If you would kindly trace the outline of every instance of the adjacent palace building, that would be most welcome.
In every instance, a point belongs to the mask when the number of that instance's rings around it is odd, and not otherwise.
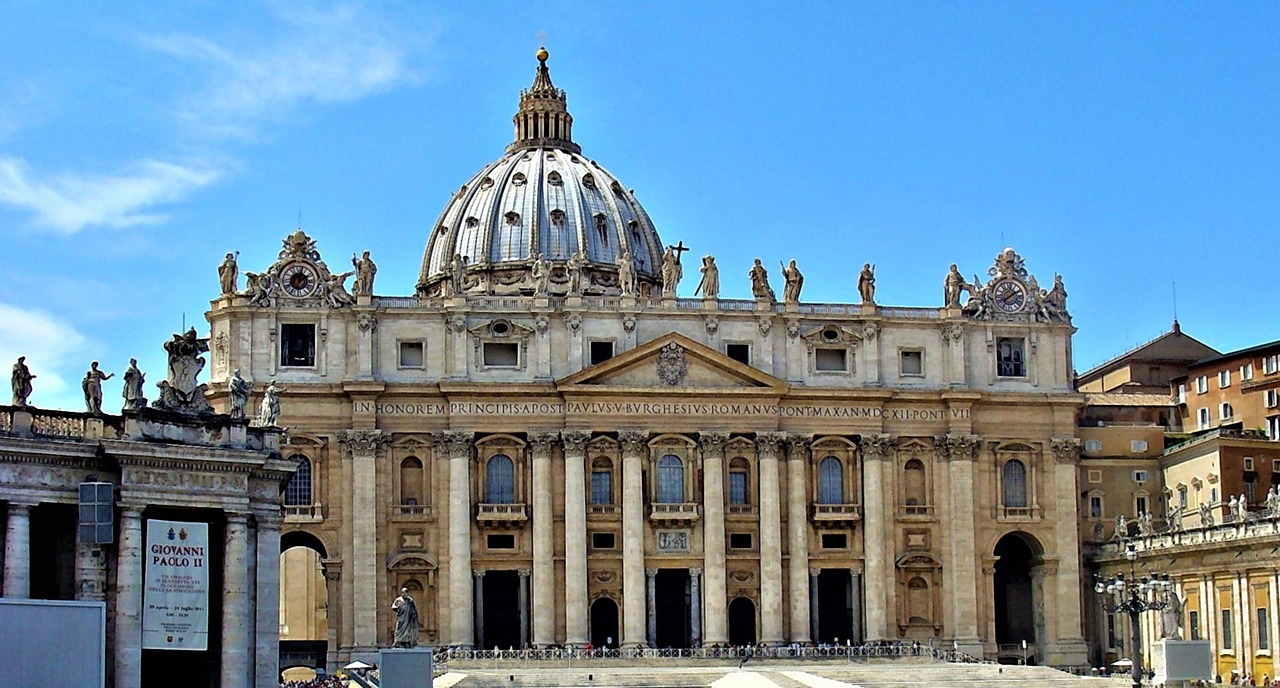
[[[403,586],[416,598],[423,622],[421,642],[447,647],[656,646],[937,639],[987,658],[1028,654],[1038,663],[1084,666],[1077,474],[1077,414],[1084,397],[1073,390],[1071,324],[1060,279],[1043,290],[1012,248],[999,253],[982,283],[966,283],[953,268],[940,306],[896,308],[875,303],[873,268],[863,269],[859,304],[804,303],[798,270],[768,286],[763,266],[753,272],[753,300],[718,299],[719,272],[712,258],[681,260],[684,244],[666,245],[634,194],[575,144],[564,92],[553,85],[541,50],[535,82],[521,94],[513,144],[458,189],[431,230],[414,294],[375,295],[371,260],[358,258],[351,291],[301,229],[286,238],[278,262],[224,288],[209,310],[212,388],[224,390],[237,371],[261,390],[269,379],[284,391],[282,454],[298,465],[286,493],[284,643],[321,642],[331,667],[391,644],[394,620],[389,604]],[[696,299],[675,295],[682,271],[700,264],[705,277]],[[223,390],[210,400],[222,411],[231,403]]]

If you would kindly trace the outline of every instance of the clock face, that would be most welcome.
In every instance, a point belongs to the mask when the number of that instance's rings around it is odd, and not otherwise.
[[[996,306],[1006,312],[1012,313],[1022,310],[1026,303],[1026,290],[1020,283],[1010,280],[1005,280],[996,284],[993,289],[993,296]]]
[[[309,296],[315,289],[317,282],[317,277],[313,268],[303,263],[294,263],[284,268],[281,274],[281,285],[285,292],[291,296],[298,298]]]

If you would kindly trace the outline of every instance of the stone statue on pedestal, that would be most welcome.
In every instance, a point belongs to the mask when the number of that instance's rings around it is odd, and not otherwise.
[[[260,406],[259,425],[266,427],[275,427],[281,412],[280,393],[287,390],[279,385],[272,379],[265,388],[263,398]]]
[[[407,588],[401,588],[400,594],[393,602],[391,607],[396,617],[394,637],[394,648],[414,648],[417,644],[420,627],[420,620],[416,606]]]
[[[238,256],[238,252],[233,253],[227,253],[218,270],[221,292],[222,295],[231,295],[236,293],[238,282],[238,268],[236,260]]]
[[[586,265],[586,261],[581,252],[579,251],[572,254],[569,258],[566,264],[566,271],[569,282],[568,293],[572,295],[580,295],[582,292],[582,273]]]
[[[753,297],[758,300],[776,301],[776,297],[774,292],[768,282],[767,270],[762,265],[761,259],[755,258],[753,266],[749,272]]]
[[[961,308],[960,295],[967,285],[956,264],[951,264],[947,275],[944,280],[944,303],[946,308]]]
[[[637,292],[637,277],[631,254],[629,250],[624,250],[618,260],[619,272],[619,284],[622,296],[635,296]]]
[[[1175,591],[1170,591],[1167,606],[1160,611],[1161,629],[1161,639],[1182,640],[1182,620],[1184,608],[1184,603]]]
[[[31,381],[37,377],[31,373],[25,362],[25,356],[19,356],[13,367],[11,380],[12,388],[12,405],[18,407],[25,407],[29,405],[28,400],[33,390]]]
[[[1211,527],[1215,525],[1212,507],[1206,502],[1202,502],[1199,507],[1201,522],[1202,527]]]
[[[124,401],[123,410],[136,411],[146,407],[147,401],[143,393],[145,374],[137,368],[136,358],[131,358],[129,366],[123,374],[123,385],[122,394]]]
[[[784,279],[783,301],[787,303],[798,303],[799,301],[804,279],[802,274],[797,267],[796,260],[792,259],[789,265],[782,265],[781,272]]]
[[[456,253],[450,263],[450,278],[452,294],[457,295],[462,295],[465,291],[466,259],[460,253]]]
[[[366,250],[360,258],[352,255],[352,263],[355,270],[355,279],[353,284],[352,291],[355,295],[372,295],[374,282],[377,270],[376,264],[370,259],[370,252]]]
[[[677,294],[677,286],[683,275],[682,265],[680,260],[681,252],[674,246],[668,246],[663,256],[661,270],[662,282],[662,297],[667,298],[674,298]]]
[[[534,294],[538,296],[544,296],[548,294],[550,273],[550,265],[544,256],[540,253],[536,253],[531,268],[531,275],[534,286]]]
[[[719,286],[719,280],[718,267],[713,256],[709,254],[702,259],[702,265],[699,269],[702,274],[702,277],[694,293],[696,295],[700,294],[706,299],[714,299],[718,298]]]
[[[198,338],[194,326],[184,334],[176,334],[163,346],[168,355],[168,378],[156,384],[160,391],[160,398],[153,403],[153,408],[191,414],[210,414],[214,412],[205,398],[206,385],[196,380],[205,364],[205,359],[199,355],[209,351],[208,339]]]
[[[870,305],[875,303],[874,297],[875,291],[875,266],[869,263],[866,263],[860,273],[858,281],[858,289],[862,303]]]
[[[114,374],[101,372],[98,367],[100,363],[94,360],[82,381],[82,388],[88,413],[95,414],[101,414],[102,392],[102,382],[111,378]]]
[[[246,418],[246,409],[249,397],[253,384],[242,377],[240,369],[237,368],[229,380],[228,385],[230,404],[229,412],[232,419],[241,420]]]

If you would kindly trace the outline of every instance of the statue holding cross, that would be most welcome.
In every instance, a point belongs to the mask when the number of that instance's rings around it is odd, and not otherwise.
[[[690,248],[684,247],[682,241],[674,246],[667,246],[663,257],[661,270],[662,282],[662,298],[676,298],[676,289],[683,274],[681,262],[681,254]]]

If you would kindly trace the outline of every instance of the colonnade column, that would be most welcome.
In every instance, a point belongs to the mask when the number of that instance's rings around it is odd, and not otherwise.
[[[7,506],[7,519],[4,549],[4,597],[23,599],[30,597],[30,511],[33,505],[29,504],[9,502]]]
[[[787,436],[787,463],[789,564],[788,568],[791,640],[798,642],[808,642],[814,637],[811,633],[811,584],[809,578],[807,474],[806,468],[809,456],[810,435],[792,434]]]
[[[249,573],[251,545],[249,541],[248,514],[229,511],[226,515],[223,583],[222,618],[221,687],[226,688],[244,688],[250,685],[253,658],[250,646],[250,623],[256,623],[251,614]]]
[[[781,643],[784,639],[783,626],[782,591],[781,506],[778,453],[785,436],[782,432],[757,433],[757,451],[759,474],[760,562],[760,585],[761,641],[773,645]]]
[[[820,569],[808,569],[809,583],[809,613],[811,638],[816,641],[820,635],[819,627],[820,615],[819,579]]]
[[[1051,443],[1054,455],[1055,538],[1059,561],[1054,583],[1057,595],[1056,621],[1058,630],[1057,639],[1059,656],[1053,659],[1059,664],[1080,664],[1088,652],[1083,635],[1080,612],[1082,603],[1080,586],[1079,535],[1076,524],[1069,527],[1063,522],[1069,520],[1074,524],[1078,523],[1077,478],[1080,448],[1080,440],[1076,438],[1054,438]]]
[[[530,638],[529,596],[530,571],[521,568],[518,572],[518,597],[520,648],[528,647]],[[534,642],[541,648],[547,646]],[[535,601],[537,591],[535,586]],[[535,614],[535,623],[538,618]]]
[[[115,688],[136,688],[141,685],[143,569],[143,540],[141,507],[122,504],[117,562],[116,599],[114,620],[115,628]]]
[[[474,579],[472,590],[473,598],[474,632],[474,645],[478,648],[483,649],[485,645],[484,630],[484,590],[483,579],[486,571],[476,571],[468,577]],[[455,613],[461,611],[455,609]]]
[[[702,615],[700,582],[702,570],[698,568],[689,569],[690,580],[690,595],[691,617],[690,621],[691,633],[691,646],[696,647],[701,646],[702,634]]]
[[[456,605],[465,605],[467,601],[472,600],[474,595],[471,549],[471,487],[469,474],[472,445],[472,433],[468,431],[448,431],[441,434],[449,461],[449,476],[450,496],[448,537],[449,567],[449,599]],[[463,647],[471,647],[476,644],[476,630],[478,622],[466,609],[454,606],[450,612],[449,643]],[[476,617],[483,613],[478,604],[483,598],[477,597]]]
[[[551,452],[559,438],[558,433],[531,433],[529,437],[532,457],[532,508],[533,564],[532,574],[533,598],[533,644],[539,647],[547,647],[555,644],[556,603],[555,599],[554,534],[554,517],[552,503]]]
[[[77,542],[76,546],[75,567],[75,599],[86,601],[104,601],[106,585],[106,555],[101,545],[81,542]]]
[[[283,518],[277,506],[273,513],[255,515],[257,526],[256,628],[256,678],[255,685],[259,688],[266,688],[279,685],[279,629],[281,533]]]
[[[656,579],[657,569],[645,569],[647,621],[646,628],[647,644],[651,647],[656,647]]]
[[[345,622],[341,600],[342,588],[341,584],[342,570],[342,562],[338,560],[322,560],[322,565],[328,603],[326,615],[326,639],[327,643],[326,662],[327,673],[333,674],[339,667],[340,661],[340,639],[338,630]]]
[[[950,512],[947,560],[952,570],[948,577],[952,588],[947,592],[953,617],[948,620],[951,635],[960,651],[981,657],[982,649],[978,634],[977,583],[977,561],[975,547],[974,475],[976,454],[980,438],[966,435],[951,435],[937,439],[937,448],[944,453],[948,466]]]
[[[623,562],[623,620],[622,645],[632,647],[647,643],[645,570],[644,563],[644,528],[642,467],[648,436],[647,431],[625,430],[619,433],[622,452],[623,511],[622,516]]]
[[[585,447],[591,433],[583,431],[563,431],[561,435],[565,461],[565,515],[564,519],[565,535],[565,579],[566,645],[573,647],[584,647],[589,641],[589,626],[586,530],[586,456]]]
[[[711,644],[724,644],[728,643],[727,622],[727,586],[725,560],[724,472],[723,468],[724,446],[728,439],[728,433],[720,432],[701,433],[700,441],[703,470],[703,499],[704,513],[703,517],[706,611],[704,621],[705,642]]]
[[[871,435],[863,437],[860,446],[865,478],[863,507],[866,605],[867,631],[867,640],[885,640],[890,638],[888,625],[890,612],[886,582],[890,581],[892,573],[891,566],[892,553],[886,550],[892,544],[886,542],[886,524],[891,516],[893,505],[885,503],[883,473],[885,461],[892,446],[892,438],[888,435]]]
[[[378,513],[377,476],[377,462],[384,457],[390,438],[378,430],[350,430],[339,434],[339,442],[347,459],[351,461],[351,504],[357,505],[352,514],[351,576],[353,597],[352,614],[354,650],[358,652],[375,652],[378,646],[378,634],[377,611],[381,605],[377,597],[386,571],[377,554],[378,525],[381,520]]]
[[[850,630],[850,639],[852,643],[857,644],[861,643],[863,638],[862,621],[862,602],[861,598],[862,590],[861,572],[857,570],[850,570],[851,625]]]

